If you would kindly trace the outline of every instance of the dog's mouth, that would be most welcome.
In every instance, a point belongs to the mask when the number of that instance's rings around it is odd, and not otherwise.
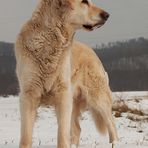
[[[95,29],[99,28],[105,24],[104,20],[103,22],[99,23],[101,22],[94,24],[96,25],[85,24],[84,23],[83,28],[89,31],[91,31]]]

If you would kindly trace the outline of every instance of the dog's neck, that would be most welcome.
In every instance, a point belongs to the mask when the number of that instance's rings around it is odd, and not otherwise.
[[[68,45],[68,44],[72,43],[74,34],[75,34],[75,29],[70,24],[66,23],[67,21],[67,16],[68,12],[65,12],[70,9],[66,9],[66,11],[64,11],[64,7],[63,9],[57,4],[58,2],[59,1],[55,2],[54,0],[42,0],[39,4],[37,8],[34,12],[32,18],[32,20],[34,20],[40,23],[42,23],[41,25],[49,30],[50,34],[54,33],[55,37],[59,39],[59,43],[63,44],[61,45],[67,47]],[[67,6],[63,6],[65,7]]]
[[[70,56],[71,52],[71,50],[70,50],[73,40],[73,38],[75,31],[71,26],[65,23],[65,16],[61,17],[60,16],[56,16],[56,12],[54,15],[53,7],[48,5],[44,2],[49,2],[50,5],[50,0],[42,0],[37,8],[33,14],[31,19],[28,23],[28,30],[30,33],[33,29],[34,36],[29,36],[27,35],[26,39],[27,45],[26,43],[27,55],[29,52],[31,56],[33,56],[36,62],[39,63],[42,73],[48,77],[49,77],[49,75],[56,71],[58,72],[58,69],[60,69],[59,65],[65,60],[65,56]],[[25,32],[24,30],[23,33]]]

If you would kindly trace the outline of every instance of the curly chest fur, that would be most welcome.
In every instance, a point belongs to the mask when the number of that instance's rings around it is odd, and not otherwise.
[[[26,52],[27,56],[31,56],[34,61],[39,67],[42,73],[46,74],[44,75],[48,75],[50,74],[58,69],[58,66],[65,56],[65,53],[69,50],[72,43],[67,38],[60,34],[62,33],[57,29],[52,30],[48,29],[49,30],[44,30],[40,31],[40,30],[36,33],[32,33],[30,37],[25,39],[23,42],[25,48],[24,49]]]
[[[59,95],[60,97],[66,90],[71,89],[71,64],[70,51],[69,51],[64,58],[64,59],[61,64],[60,62],[60,67],[57,72],[57,73],[45,79],[44,87],[46,90],[46,91],[43,96],[41,101],[41,105],[45,105],[46,106],[50,105],[54,105],[58,102],[61,97],[59,99]],[[51,78],[52,76],[52,80]]]

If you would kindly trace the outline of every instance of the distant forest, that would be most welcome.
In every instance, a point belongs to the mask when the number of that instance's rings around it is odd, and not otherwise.
[[[133,39],[126,41],[109,43],[106,45],[102,44],[101,46],[97,46],[94,50],[98,56],[101,60],[105,68],[109,75],[111,89],[114,91],[137,91],[148,90],[148,39],[142,38],[142,37],[137,39]],[[10,94],[14,95],[18,94],[18,90],[19,90],[18,84],[15,72],[15,66],[16,62],[14,56],[13,47],[14,49],[14,44],[12,43],[0,42],[0,95],[10,95]]]

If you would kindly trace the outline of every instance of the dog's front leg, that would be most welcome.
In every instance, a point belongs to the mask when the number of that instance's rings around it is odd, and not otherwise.
[[[57,147],[60,148],[70,148],[70,127],[71,121],[72,105],[73,101],[72,98],[72,94],[70,86],[67,90],[61,93],[60,94],[58,100],[59,100],[57,106],[56,105],[56,110],[58,125],[58,142]]]
[[[20,95],[20,106],[21,122],[21,133],[20,144],[19,148],[31,148],[32,146],[32,135],[33,127],[36,116],[37,108],[39,104],[39,98],[35,97],[37,93],[33,92],[29,93],[26,93],[22,95]]]

